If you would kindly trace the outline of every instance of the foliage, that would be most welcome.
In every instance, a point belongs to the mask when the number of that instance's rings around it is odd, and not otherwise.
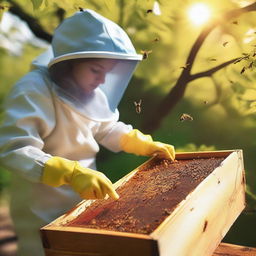
[[[154,139],[175,145],[177,151],[194,151],[234,149],[239,148],[243,149],[248,188],[247,199],[249,211],[256,211],[256,177],[255,173],[256,163],[255,157],[256,139],[256,74],[255,70],[256,34],[256,25],[255,12],[250,12],[224,22],[210,33],[203,43],[199,51],[192,68],[192,74],[209,69],[234,58],[240,58],[237,62],[227,66],[210,76],[194,80],[189,83],[184,96],[177,106],[168,114],[162,123],[161,127],[152,134]],[[150,11],[153,7],[154,0],[44,0],[14,0],[9,2],[18,4],[26,13],[36,19],[45,31],[51,34],[64,16],[68,17],[81,8],[90,8],[118,23],[125,29],[135,45],[137,52],[148,51],[148,57],[140,64],[120,105],[120,119],[140,129],[145,119],[151,118],[154,110],[164,97],[172,88],[186,65],[186,59],[194,43],[203,27],[195,27],[187,18],[187,9],[197,0],[176,1],[158,0],[163,15],[156,15]],[[1,102],[13,83],[20,77],[29,70],[31,60],[43,50],[26,44],[22,56],[12,56],[4,50],[0,50],[0,75],[1,79],[0,96]],[[99,170],[104,171],[114,182],[118,179],[145,161],[146,158],[120,153],[113,153],[102,149],[97,159]],[[229,241],[241,241],[241,243],[256,246],[255,241],[250,241],[249,233],[243,232],[241,236],[237,230],[245,230],[256,217],[252,212],[249,217],[245,213],[239,221],[235,229],[228,236]],[[224,12],[240,7],[242,1],[234,0],[203,1],[211,6],[215,19]],[[193,121],[180,122],[180,117],[183,113],[187,113],[193,117]],[[138,102],[142,98],[142,111],[139,115],[135,110],[134,101]],[[65,10],[61,16],[60,10]],[[0,1],[0,8],[4,2]]]
[[[5,170],[1,168],[0,169],[0,197],[1,195],[1,194],[5,188],[9,186],[10,180],[10,173],[9,173]]]

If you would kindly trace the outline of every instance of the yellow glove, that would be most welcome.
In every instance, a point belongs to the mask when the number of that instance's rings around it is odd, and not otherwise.
[[[128,133],[129,134],[124,134],[121,138],[121,146],[122,150],[128,153],[132,153],[138,155],[147,156],[151,156],[155,154],[156,154],[160,157],[169,159],[173,161],[174,161],[175,157],[175,150],[173,146],[168,144],[160,143],[162,142],[153,141],[151,136],[149,135],[142,134],[139,130],[135,129]]]
[[[69,184],[75,192],[77,192],[82,198],[87,199],[103,199],[107,194],[114,199],[120,198],[114,189],[112,184],[110,180],[102,173],[88,168],[83,167],[76,161],[67,160],[67,159],[59,157],[52,157],[46,162],[43,170],[43,174],[41,179],[42,183],[55,187],[57,187],[65,184]]]

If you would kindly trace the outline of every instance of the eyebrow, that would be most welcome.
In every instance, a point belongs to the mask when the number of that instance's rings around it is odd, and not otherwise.
[[[92,62],[92,65],[95,65],[99,67],[104,70],[106,68],[100,64],[96,62]]]

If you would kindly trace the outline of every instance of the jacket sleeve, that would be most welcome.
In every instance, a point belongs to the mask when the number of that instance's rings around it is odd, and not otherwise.
[[[97,134],[95,137],[98,143],[105,147],[106,148],[114,152],[118,152],[122,150],[120,144],[120,140],[123,134],[129,133],[133,128],[131,125],[128,125],[120,121],[118,121],[118,115],[115,115],[115,116],[112,121],[104,122],[102,122],[100,126]]]
[[[30,85],[25,87],[23,85],[24,81],[17,84],[7,98],[5,105],[5,110],[4,121],[0,128],[0,161],[1,165],[13,173],[13,175],[20,175],[29,180],[35,182],[39,182],[42,174],[42,167],[44,164],[51,156],[42,151],[44,144],[43,139],[49,135],[55,126],[54,107],[52,102],[50,93],[46,86],[42,87],[35,86],[34,81],[25,81]]]

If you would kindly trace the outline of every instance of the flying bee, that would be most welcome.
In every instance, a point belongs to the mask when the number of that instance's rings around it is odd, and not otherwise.
[[[151,42],[159,42],[160,39],[157,37]]]
[[[7,9],[5,10],[9,9],[9,6],[0,5],[0,10],[4,10]]]
[[[134,102],[136,113],[140,114],[141,112],[141,105],[142,101],[140,98],[139,102],[134,101]]]
[[[229,42],[225,41],[227,42],[225,42],[222,44],[224,48]]]
[[[147,59],[149,55],[152,51],[153,50],[146,51],[148,50],[141,50],[141,52],[143,55],[143,59]]]
[[[253,61],[249,64],[248,68],[251,69],[253,66],[254,62]]]
[[[152,9],[148,9],[146,12],[147,14],[152,13],[153,13],[153,10]]]
[[[233,21],[232,24],[238,25],[238,21]]]
[[[188,114],[184,113],[183,113],[180,118],[180,121],[183,121],[181,122],[186,121],[193,121],[193,117]]]
[[[240,74],[243,74],[245,72],[246,68],[247,67],[243,67],[241,71],[240,70]]]

